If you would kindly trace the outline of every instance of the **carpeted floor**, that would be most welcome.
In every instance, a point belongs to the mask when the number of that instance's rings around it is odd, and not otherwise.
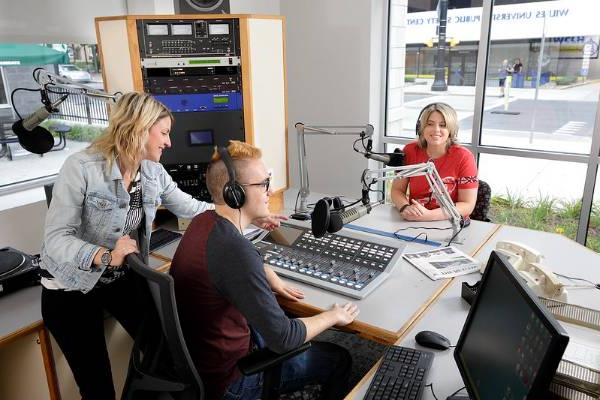
[[[381,357],[387,346],[361,338],[356,335],[334,330],[327,330],[313,340],[331,342],[339,345],[347,349],[352,356],[353,360],[352,371],[349,384],[349,388],[353,388]],[[319,398],[319,386],[309,386],[302,391],[283,395],[279,398],[286,400],[311,400]]]

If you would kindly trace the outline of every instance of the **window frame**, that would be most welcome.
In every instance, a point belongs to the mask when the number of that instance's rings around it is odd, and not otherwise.
[[[478,165],[481,154],[490,154],[559,161],[582,163],[587,165],[585,181],[582,196],[582,206],[577,230],[576,241],[585,246],[593,203],[595,188],[600,162],[600,97],[597,105],[591,145],[589,154],[579,154],[515,148],[508,148],[481,144],[483,116],[489,55],[491,26],[493,11],[493,1],[484,1],[482,8],[481,30],[478,48],[473,121],[471,143],[460,143],[470,150],[474,155]],[[386,42],[385,81],[384,90],[383,125],[384,129],[380,130],[380,141],[385,148],[385,144],[407,144],[415,139],[393,136],[387,136],[388,106],[389,97],[388,90],[390,40],[392,7],[394,0],[388,0],[388,18]]]

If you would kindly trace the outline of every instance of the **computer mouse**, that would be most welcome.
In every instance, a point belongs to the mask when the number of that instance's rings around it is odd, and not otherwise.
[[[445,350],[449,348],[451,344],[449,339],[438,333],[431,331],[422,331],[416,334],[415,339],[418,344],[425,347],[430,348],[441,350]]]

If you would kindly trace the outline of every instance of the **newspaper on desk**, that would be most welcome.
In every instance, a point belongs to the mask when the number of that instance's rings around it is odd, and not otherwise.
[[[478,261],[452,246],[437,248],[432,250],[410,253],[404,253],[402,257],[433,280],[444,279],[467,274],[479,271],[480,266]]]

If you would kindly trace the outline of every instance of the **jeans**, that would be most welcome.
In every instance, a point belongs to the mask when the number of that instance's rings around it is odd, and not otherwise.
[[[143,286],[139,286],[130,270],[126,275],[114,282],[102,287],[97,287],[85,294],[79,291],[67,291],[42,289],[42,314],[45,325],[52,334],[63,353],[71,369],[83,400],[107,400],[116,399],[104,330],[104,310],[109,311],[123,326],[130,336],[135,337],[137,331],[144,319],[146,309],[152,307],[151,299]]]
[[[321,399],[341,399],[347,394],[348,386],[348,380],[351,370],[352,358],[347,350],[335,344],[324,342],[312,342],[311,347],[306,351],[282,363],[280,393],[288,393],[297,391],[311,384],[321,384]],[[229,385],[223,399],[228,400],[252,400],[260,398],[262,393],[263,373],[243,377]],[[260,348],[264,347],[264,340],[253,330],[252,335],[255,344]]]

